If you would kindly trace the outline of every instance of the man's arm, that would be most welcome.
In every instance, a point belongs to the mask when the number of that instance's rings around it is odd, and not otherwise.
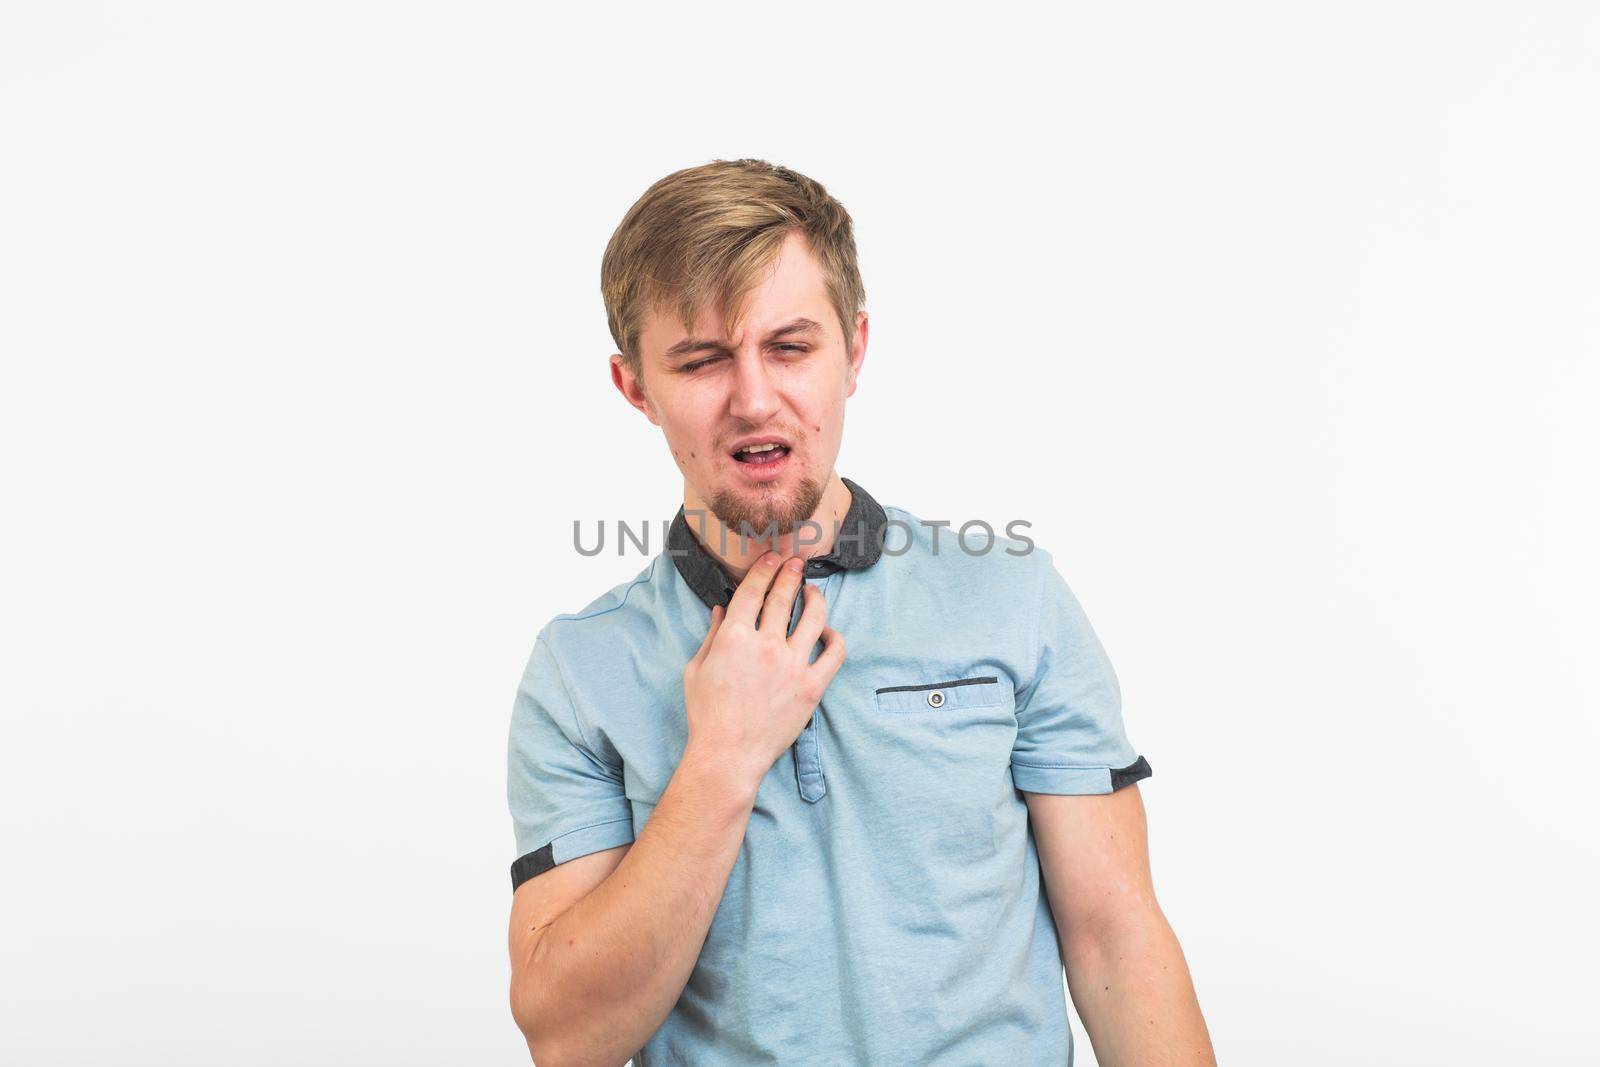
[[[1157,902],[1151,880],[1144,809],[1136,784],[1105,795],[1071,796],[1024,792],[1072,998],[1102,1067],[1214,1067],[1216,1061],[1182,950]]]
[[[677,769],[632,845],[573,858],[526,881],[515,894],[510,934],[512,1012],[539,1067],[622,1064],[648,1041],[671,1011],[693,970],[738,853],[761,780],[802,731],[845,657],[844,641],[826,622],[826,601],[817,587],[803,584],[800,558],[768,553],[747,572],[726,609],[714,607],[706,638],[684,669],[684,703],[689,738]],[[804,607],[791,635],[786,631],[797,591],[803,586]],[[809,657],[820,639],[824,648],[813,663]]]
[[[623,1064],[648,1040],[672,1009],[692,972],[738,852],[755,798],[751,785],[732,782],[707,761],[687,752],[634,844],[570,860],[525,882],[514,895],[510,934],[512,1012],[538,1067]]]

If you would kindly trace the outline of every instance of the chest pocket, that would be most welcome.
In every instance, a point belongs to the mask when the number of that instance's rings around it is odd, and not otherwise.
[[[969,663],[965,667],[905,665],[893,674],[885,673],[875,690],[874,741],[891,758],[876,785],[877,816],[884,838],[912,851],[919,858],[893,877],[910,900],[945,901],[953,908],[965,907],[979,894],[948,873],[1003,854],[1020,861],[1026,830],[1026,811],[1015,790],[1009,766],[1016,733],[1015,692],[1010,675],[986,663]],[[1012,869],[997,860],[990,870]]]
[[[888,714],[924,714],[935,715],[955,713],[965,709],[1010,704],[1014,695],[1010,686],[993,675],[974,675],[921,684],[891,685],[876,689],[876,701],[879,711]]]

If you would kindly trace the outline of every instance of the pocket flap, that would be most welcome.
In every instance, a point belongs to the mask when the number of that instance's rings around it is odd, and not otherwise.
[[[985,706],[1010,702],[1014,695],[1010,687],[1001,683],[997,676],[983,675],[928,682],[886,686],[876,690],[877,707],[883,712],[923,712],[932,714],[955,709]]]

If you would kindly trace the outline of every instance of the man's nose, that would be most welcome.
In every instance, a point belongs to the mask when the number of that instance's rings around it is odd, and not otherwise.
[[[777,392],[766,362],[760,353],[740,350],[733,354],[733,381],[730,412],[734,417],[755,424],[763,423],[776,414],[780,406]]]

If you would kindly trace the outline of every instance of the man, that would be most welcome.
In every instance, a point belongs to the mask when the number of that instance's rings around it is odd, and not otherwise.
[[[684,478],[683,502],[663,550],[639,576],[540,631],[516,698],[511,732],[509,796],[518,841],[510,931],[512,1011],[538,1066],[783,1064],[1062,1065],[1072,1056],[1061,969],[1102,1066],[1214,1063],[1183,955],[1151,889],[1138,780],[1151,772],[1124,737],[1116,677],[1087,620],[1045,551],[1009,538],[979,553],[835,473],[845,410],[865,358],[868,328],[849,215],[816,181],[761,161],[740,159],[679,171],[654,184],[623,218],[604,255],[601,284],[613,337],[612,382],[662,432]]]

